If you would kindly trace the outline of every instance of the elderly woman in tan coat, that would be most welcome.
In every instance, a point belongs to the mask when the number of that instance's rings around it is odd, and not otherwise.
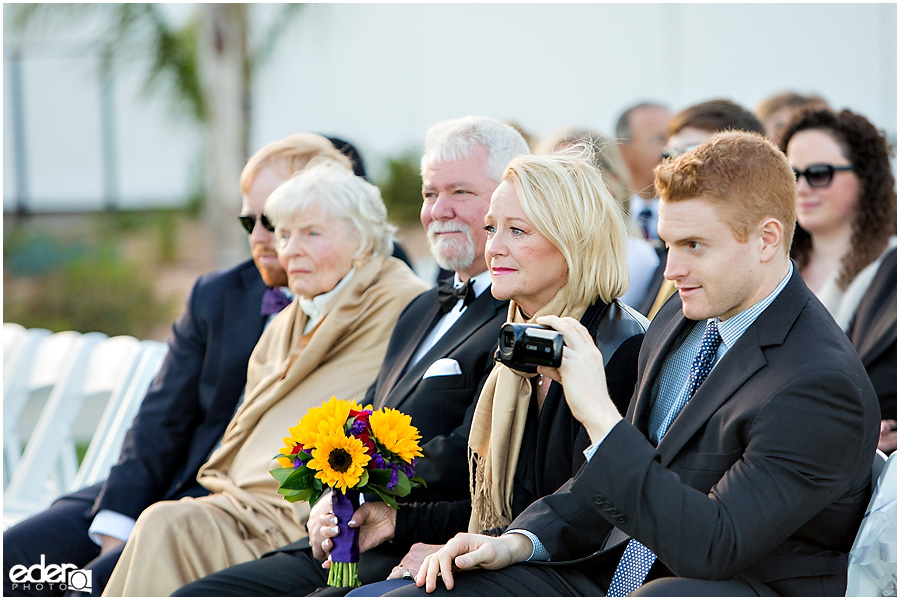
[[[361,399],[377,374],[394,324],[405,305],[428,287],[401,262],[390,257],[393,228],[386,222],[386,211],[378,189],[334,162],[312,165],[277,188],[265,203],[265,213],[275,225],[278,254],[296,299],[274,319],[261,338],[250,359],[245,396],[216,451],[201,469],[197,480],[212,493],[208,496],[154,504],[142,514],[103,595],[163,596],[196,579],[232,565],[252,559],[306,535],[307,503],[288,504],[277,492],[277,482],[269,475],[284,434],[308,409],[334,397]]]

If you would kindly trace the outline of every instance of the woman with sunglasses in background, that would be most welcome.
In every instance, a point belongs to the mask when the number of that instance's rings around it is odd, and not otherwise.
[[[837,113],[829,109],[805,109],[795,114],[782,132],[781,144],[796,175],[798,188],[797,215],[798,222],[791,252],[805,281],[851,338],[860,355],[878,394],[882,408],[882,437],[878,447],[886,451],[896,450],[896,291],[896,189],[890,163],[890,148],[884,136],[864,117],[847,110]]]

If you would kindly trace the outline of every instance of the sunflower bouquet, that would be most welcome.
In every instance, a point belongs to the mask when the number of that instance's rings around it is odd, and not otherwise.
[[[289,502],[308,501],[311,507],[329,487],[332,491],[332,506],[340,532],[333,540],[332,558],[328,585],[340,587],[355,587],[360,585],[357,570],[359,556],[358,529],[349,529],[348,522],[358,507],[360,493],[375,493],[392,508],[397,509],[396,498],[408,495],[413,487],[424,485],[424,480],[414,476],[416,457],[423,456],[418,443],[421,437],[408,415],[389,407],[373,411],[371,406],[361,407],[356,401],[333,398],[321,405],[310,409],[283,440],[285,446],[275,458],[282,467],[269,471],[279,483],[278,491]]]

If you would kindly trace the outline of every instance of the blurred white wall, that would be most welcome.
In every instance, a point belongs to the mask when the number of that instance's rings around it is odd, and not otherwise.
[[[562,126],[589,126],[611,134],[618,115],[631,104],[646,100],[663,102],[676,111],[690,104],[718,97],[729,98],[751,109],[765,96],[785,90],[822,94],[832,106],[860,112],[897,140],[897,4],[311,4],[304,7],[259,73],[252,105],[252,149],[293,132],[311,131],[344,137],[357,145],[376,176],[382,159],[408,149],[418,150],[425,130],[436,121],[467,114],[482,114],[514,120],[538,137]],[[43,56],[40,45],[26,53],[22,63],[25,146],[30,207],[96,208],[104,176],[100,143],[101,95],[94,68],[95,57]],[[174,120],[164,99],[142,99],[134,72],[114,75],[115,180],[121,206],[182,203],[197,178],[199,139],[185,121]],[[4,42],[4,212],[13,209],[17,189],[13,116],[10,108],[10,46]],[[255,6],[262,22],[276,13],[273,6]],[[172,14],[186,14],[182,4]]]

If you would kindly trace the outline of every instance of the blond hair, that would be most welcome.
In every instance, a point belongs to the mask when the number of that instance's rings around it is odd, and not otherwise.
[[[328,139],[320,135],[309,133],[298,133],[268,144],[259,149],[248,161],[241,173],[240,184],[242,193],[247,194],[257,174],[265,166],[270,166],[285,179],[289,179],[293,174],[305,168],[312,159],[321,156],[339,163],[352,171],[352,165],[349,159],[336,149]]]
[[[628,288],[629,278],[627,267],[627,231],[622,210],[607,189],[602,175],[593,163],[590,150],[583,145],[575,145],[565,150],[547,155],[519,156],[511,161],[502,179],[514,184],[521,207],[533,226],[561,252],[568,266],[567,301],[568,305],[591,305],[597,298],[607,303],[622,295]]]

